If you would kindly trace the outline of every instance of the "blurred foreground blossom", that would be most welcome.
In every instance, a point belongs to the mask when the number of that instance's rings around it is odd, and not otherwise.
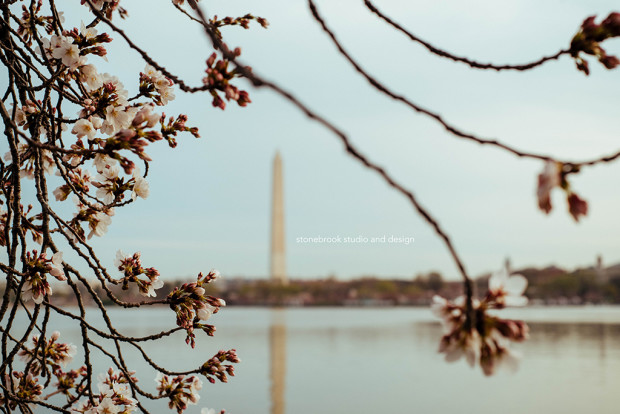
[[[554,161],[547,161],[542,171],[538,176],[537,193],[538,207],[548,215],[552,209],[551,196],[551,191],[556,187],[562,189],[566,194],[569,212],[575,221],[579,221],[580,217],[587,215],[588,209],[588,203],[572,191],[570,183],[568,180],[568,175],[578,173],[580,169],[578,165],[565,164]]]
[[[504,306],[522,306],[526,305],[528,301],[527,297],[523,296],[528,284],[527,279],[523,276],[519,274],[509,275],[507,268],[502,268],[501,270],[493,274],[489,280],[489,295],[491,295],[495,301],[497,309]]]
[[[556,162],[549,161],[546,162],[542,172],[538,176],[537,196],[539,208],[548,214],[552,208],[550,195],[553,188],[560,186],[561,180],[560,174],[561,170],[561,165]]]
[[[493,309],[501,309],[508,306],[523,306],[527,303],[527,299],[523,294],[527,287],[527,279],[521,275],[509,275],[507,269],[503,269],[489,277],[489,284],[488,293],[482,301],[472,299],[470,310],[464,296],[451,301],[437,295],[433,299],[431,307],[432,312],[441,320],[445,335],[440,339],[439,352],[445,354],[446,362],[454,362],[464,356],[470,366],[480,365],[484,374],[488,376],[493,374],[498,366],[502,366],[513,372],[517,369],[519,355],[509,349],[510,341],[520,342],[528,338],[529,328],[523,321],[502,319],[487,312]]]

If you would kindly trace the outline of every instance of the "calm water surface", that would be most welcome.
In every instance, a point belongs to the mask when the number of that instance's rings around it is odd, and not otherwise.
[[[201,407],[225,408],[229,414],[274,414],[409,413],[440,414],[456,412],[464,414],[583,413],[618,414],[620,404],[620,308],[609,307],[533,308],[514,310],[504,315],[522,318],[530,323],[531,337],[529,341],[513,346],[525,356],[517,373],[500,372],[491,378],[484,377],[479,369],[471,369],[462,361],[448,365],[436,351],[442,331],[428,309],[408,308],[307,308],[275,310],[262,308],[226,308],[210,320],[218,327],[214,338],[199,335],[196,350],[186,346],[182,333],[145,347],[156,363],[179,370],[198,366],[220,349],[236,348],[242,361],[236,368],[237,375],[227,384],[205,384],[198,407],[190,407],[189,413],[199,413]],[[120,331],[135,336],[158,332],[174,325],[174,314],[167,308],[133,310],[115,310],[110,313]],[[147,389],[154,390],[154,373],[140,360],[139,355],[128,350],[128,357]],[[80,344],[79,331],[71,324],[59,320],[54,323],[62,333],[61,339]],[[95,369],[102,372],[109,364],[98,359]],[[151,407],[155,413],[172,411]]]

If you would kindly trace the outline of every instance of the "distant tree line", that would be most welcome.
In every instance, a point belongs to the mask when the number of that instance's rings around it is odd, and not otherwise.
[[[380,278],[373,276],[366,276],[350,280],[339,280],[335,277],[321,278],[306,280],[292,280],[287,286],[264,279],[248,278],[228,278],[225,282],[208,286],[206,294],[223,297],[229,305],[252,306],[427,306],[435,294],[453,298],[461,295],[460,282],[446,280],[438,271],[426,272],[409,279],[397,278]],[[593,268],[579,269],[571,272],[555,267],[522,269],[517,272],[525,276],[529,283],[526,293],[532,305],[620,304],[620,265],[600,271]],[[120,286],[114,286],[114,295],[126,301],[137,300],[140,296],[140,291],[131,287],[124,291]],[[57,289],[55,294],[59,300],[63,299],[68,306],[74,302],[74,292]],[[485,291],[490,274],[479,276],[475,281],[475,288],[480,292]],[[167,296],[182,280],[166,281],[160,291]],[[100,286],[92,285],[95,291],[101,290]]]

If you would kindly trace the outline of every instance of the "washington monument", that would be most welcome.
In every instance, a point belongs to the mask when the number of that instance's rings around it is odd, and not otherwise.
[[[279,151],[277,151],[273,163],[272,211],[271,226],[271,257],[270,266],[271,280],[283,284],[288,284],[286,273],[285,258],[285,240],[284,213],[282,160]]]

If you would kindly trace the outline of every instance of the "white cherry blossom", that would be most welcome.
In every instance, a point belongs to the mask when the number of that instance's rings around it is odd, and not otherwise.
[[[143,296],[150,297],[156,297],[156,290],[159,289],[164,286],[164,282],[159,278],[158,277],[148,283],[148,291],[146,292],[139,291]]]
[[[80,54],[79,47],[71,42],[67,39],[68,40],[63,41],[59,48],[54,49],[53,54],[54,57],[61,60],[64,65],[73,69],[78,62],[80,58]]]
[[[78,139],[86,136],[90,142],[95,139],[96,129],[93,125],[90,120],[86,119],[79,119],[75,124],[71,132],[77,135]]]
[[[87,39],[92,39],[97,35],[98,31],[93,27],[86,27],[83,21],[82,20],[80,30],[80,34],[86,38]]]
[[[120,409],[114,402],[112,398],[106,397],[98,404],[97,409],[97,413],[100,414],[115,414],[119,413]]]
[[[510,276],[506,268],[502,268],[501,270],[493,274],[489,279],[489,292],[495,296],[495,301],[499,304],[505,306],[525,306],[528,301],[527,297],[523,296],[528,284],[527,278],[519,274],[512,275]]]
[[[97,70],[95,66],[91,64],[87,64],[80,68],[81,73],[80,80],[86,83],[91,91],[100,88],[103,84],[103,80]]]
[[[118,94],[117,103],[118,105],[125,106],[127,105],[128,91],[124,87],[123,83],[119,79],[117,76],[110,75],[109,73],[105,73],[101,74],[103,84],[111,84],[115,89],[117,96]]]
[[[62,269],[62,261],[63,253],[59,251],[53,255],[51,261],[53,265],[49,272],[50,274],[51,275],[55,277],[59,280],[66,280],[66,278],[63,270]]]
[[[26,114],[21,107],[17,106],[13,103],[11,104],[12,106],[11,111],[8,111],[11,115],[14,109],[15,111],[15,116],[13,120],[17,126],[25,126],[27,122]]]
[[[208,320],[213,314],[215,310],[216,312],[216,308],[210,305],[203,302],[202,301],[201,306],[201,307],[196,310],[196,316],[201,320]]]
[[[138,197],[145,199],[149,196],[149,185],[146,179],[141,176],[139,168],[135,167],[133,174],[133,177],[135,181],[132,191],[132,199],[134,200]]]
[[[172,89],[173,88],[167,88],[165,89],[159,90],[160,94],[160,98],[163,106],[167,104],[171,101],[175,99],[175,95]]]
[[[106,109],[106,118],[101,127],[102,132],[109,135],[113,135],[121,130],[129,127],[137,111],[136,108],[120,106],[110,105]]]
[[[117,161],[114,159],[105,154],[101,154],[99,153],[95,156],[94,163],[94,164],[98,173],[101,173],[106,169],[113,167],[117,164]]]
[[[91,231],[87,237],[89,239],[91,239],[93,235],[100,237],[104,235],[107,231],[109,224],[111,224],[111,215],[113,215],[113,209],[108,209],[107,214],[104,212],[98,212],[94,214],[93,218],[94,222],[90,222],[89,225]]]

